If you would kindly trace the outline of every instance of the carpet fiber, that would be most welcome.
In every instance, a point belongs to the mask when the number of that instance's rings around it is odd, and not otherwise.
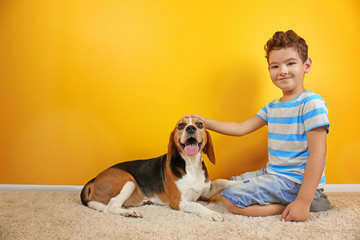
[[[309,220],[303,223],[287,222],[280,222],[280,216],[260,217],[249,217],[239,216],[228,213],[218,197],[209,202],[199,202],[209,208],[222,214],[225,220],[224,222],[212,222],[202,219],[195,215],[173,210],[168,207],[151,205],[142,206],[137,209],[144,217],[140,219],[126,218],[121,216],[107,215],[85,207],[80,203],[79,194],[75,193],[5,192],[0,192],[0,239],[131,239],[212,239],[344,239],[360,239],[360,192],[346,193],[331,193],[327,194],[333,206],[332,210],[319,213],[311,213]]]

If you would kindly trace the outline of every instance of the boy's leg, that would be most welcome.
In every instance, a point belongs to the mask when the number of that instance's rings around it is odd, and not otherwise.
[[[257,217],[259,216],[263,216],[278,215],[282,213],[286,207],[286,205],[273,203],[272,204],[264,205],[255,204],[244,208],[239,207],[233,204],[229,201],[226,198],[222,197],[223,202],[228,211],[234,214],[238,214],[240,215]],[[314,199],[311,205],[310,212],[317,212],[326,211],[332,209],[332,207],[329,200],[328,200],[326,195],[322,193],[322,194],[318,199]]]
[[[226,207],[230,212],[247,216],[265,216],[281,214],[282,212],[290,202],[294,201],[301,186],[281,176],[269,174],[265,171],[261,172],[256,172],[257,176],[243,179],[235,179],[241,181],[237,184],[222,191],[223,201]]]
[[[259,171],[253,172],[241,175],[242,176],[233,177],[233,180],[243,180],[234,186],[224,190],[222,197],[224,204],[228,210],[230,212],[247,216],[265,216],[281,214],[288,204],[294,201],[301,186],[285,178],[269,174],[261,170]],[[331,209],[331,204],[321,188],[315,194],[310,210],[312,212],[325,211]]]
[[[229,201],[226,198],[222,197],[223,202],[228,211],[232,213],[247,216],[254,216],[252,217],[264,216],[277,215],[281,214],[286,207],[285,205],[273,203],[272,204],[262,205],[256,204],[243,208],[237,206],[233,204]]]

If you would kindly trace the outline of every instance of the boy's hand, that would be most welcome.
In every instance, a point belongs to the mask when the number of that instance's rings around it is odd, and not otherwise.
[[[182,117],[183,118],[181,119],[190,117],[199,118],[206,126],[206,118],[200,115],[194,114],[190,115],[185,115]]]
[[[194,114],[190,115],[195,118],[199,118],[205,125],[206,123],[206,118],[200,115]]]
[[[306,203],[299,200],[295,200],[295,201],[291,203],[286,207],[281,216],[281,220],[290,221],[302,222],[307,220],[309,218],[310,206],[311,205],[307,204]]]

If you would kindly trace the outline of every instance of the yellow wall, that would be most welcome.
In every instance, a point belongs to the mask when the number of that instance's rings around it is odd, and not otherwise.
[[[360,60],[360,5],[358,0],[332,1],[241,1],[235,0],[219,1],[119,0],[100,1],[40,0],[2,0],[0,7],[0,184],[83,184],[103,169],[120,161],[158,156],[166,152],[169,135],[179,118],[186,114],[196,113],[221,120],[240,121],[254,115],[261,107],[282,94],[269,80],[263,46],[276,30],[292,29],[307,40],[314,67],[305,80],[307,89],[318,93],[327,101],[330,112],[331,129],[328,138],[328,159],[326,172],[329,184],[360,183],[360,131],[357,123],[359,118]],[[207,162],[211,178],[226,177],[265,166],[267,152],[266,128],[255,133],[241,138],[230,137],[212,133],[217,159],[216,168]]]

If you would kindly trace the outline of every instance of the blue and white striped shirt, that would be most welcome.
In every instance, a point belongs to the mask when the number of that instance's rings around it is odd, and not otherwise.
[[[306,133],[315,128],[326,125],[329,132],[328,108],[324,100],[319,95],[309,91],[306,91],[290,101],[280,103],[280,99],[276,99],[261,109],[256,115],[263,119],[268,125],[268,155],[267,172],[283,176],[297,183],[301,184],[303,179],[306,164],[309,156]],[[325,184],[325,175],[324,172],[317,188],[323,188]]]

